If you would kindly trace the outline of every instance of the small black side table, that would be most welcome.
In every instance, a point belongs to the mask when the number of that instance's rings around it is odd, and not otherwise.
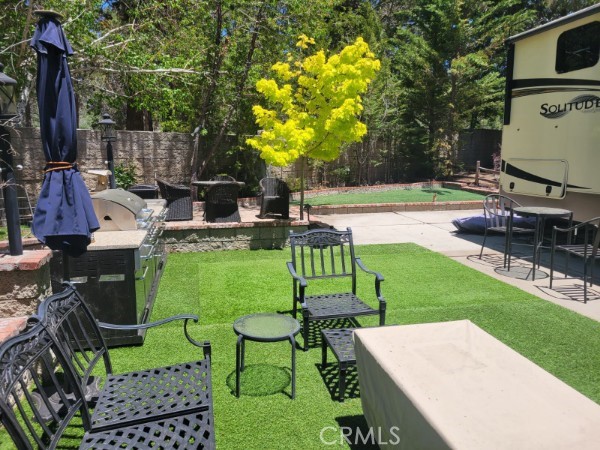
[[[322,364],[324,367],[327,363],[327,346],[330,347],[338,361],[339,377],[339,401],[344,402],[346,376],[347,370],[350,366],[354,366],[356,363],[353,338],[352,335],[355,328],[342,328],[340,329],[326,329],[322,330]]]
[[[245,316],[238,319],[234,322],[233,327],[234,331],[238,336],[236,348],[236,396],[240,397],[240,376],[244,368],[245,340],[249,340],[259,342],[275,342],[289,340],[292,348],[292,391],[291,398],[295,398],[296,342],[294,336],[300,331],[300,324],[296,319],[284,315],[268,313],[259,313]]]

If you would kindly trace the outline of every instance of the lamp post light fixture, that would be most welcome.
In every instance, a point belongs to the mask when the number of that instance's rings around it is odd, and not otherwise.
[[[98,122],[101,132],[101,141],[107,143],[107,160],[108,170],[111,172],[109,180],[110,189],[115,189],[116,187],[114,165],[114,157],[113,153],[112,142],[116,141],[116,137],[115,122],[111,118],[109,114],[105,113],[104,112],[102,120]]]
[[[0,182],[5,205],[10,256],[17,256],[23,254],[23,248],[21,236],[19,211],[16,191],[17,187],[15,180],[13,169],[13,159],[10,142],[10,135],[8,131],[4,126],[4,122],[14,118],[17,114],[15,96],[15,89],[17,82],[3,73],[4,65],[0,63],[0,176]]]

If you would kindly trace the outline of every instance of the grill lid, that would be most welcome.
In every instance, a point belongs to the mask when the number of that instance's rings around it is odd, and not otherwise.
[[[137,229],[137,219],[143,219],[143,211],[147,207],[147,203],[137,195],[122,189],[110,189],[91,194],[94,209],[97,217],[100,223],[100,231],[133,230]]]
[[[100,199],[118,204],[128,209],[135,217],[139,214],[141,210],[146,208],[147,206],[146,202],[138,196],[122,189],[108,189],[95,193],[91,195],[92,199]]]

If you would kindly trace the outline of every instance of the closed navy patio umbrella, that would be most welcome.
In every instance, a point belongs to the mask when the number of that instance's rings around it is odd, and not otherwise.
[[[66,58],[74,53],[66,37],[58,20],[59,15],[51,12],[40,12],[41,16],[30,44],[37,53],[38,70],[37,75],[37,94],[41,137],[46,163],[44,179],[33,219],[32,230],[37,239],[53,250],[61,250],[71,256],[78,256],[85,252],[91,241],[91,233],[100,228],[94,211],[90,195],[76,165],[77,151],[77,128],[74,92]]]

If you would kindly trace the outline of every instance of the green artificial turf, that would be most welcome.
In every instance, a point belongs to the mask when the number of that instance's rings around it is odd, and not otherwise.
[[[333,195],[322,195],[306,198],[304,202],[313,205],[338,205],[361,204],[398,203],[427,202],[432,202],[435,193],[435,202],[459,201],[482,200],[485,196],[478,194],[456,189],[431,188],[419,189],[397,189],[381,191],[340,193]]]
[[[367,432],[356,384],[356,375],[349,375],[348,399],[342,404],[336,398],[337,372],[334,365],[323,371],[320,366],[320,348],[297,352],[297,391],[295,400],[290,399],[290,343],[266,343],[246,342],[246,368],[242,380],[242,396],[238,399],[233,395],[236,337],[232,328],[233,321],[242,315],[260,312],[288,313],[291,307],[291,281],[285,265],[290,250],[273,250],[170,254],[151,318],[155,320],[179,313],[197,313],[201,322],[189,328],[192,336],[199,340],[209,339],[212,345],[212,368],[215,424],[217,447],[223,449],[267,449],[366,448],[362,446],[349,446],[339,435],[339,427],[361,427],[365,436]],[[596,402],[600,402],[600,323],[533,296],[438,254],[413,244],[357,246],[357,252],[367,266],[384,274],[382,289],[388,305],[386,325],[468,319]],[[183,335],[181,323],[171,323],[149,331],[143,346],[110,349],[115,373],[167,365],[201,358],[202,352],[188,343]],[[376,307],[372,276],[363,274],[358,279],[359,295]],[[359,319],[362,326],[377,325],[378,317]],[[5,432],[0,432],[0,449],[10,448]],[[83,431],[76,425],[69,434],[75,437]],[[336,439],[336,445],[327,445],[320,440],[321,434],[328,443]]]
[[[242,315],[260,312],[289,312],[291,305],[291,282],[285,265],[290,250],[170,254],[152,316],[153,321],[177,313],[190,312],[200,314],[200,324],[193,327],[193,335],[199,339],[210,339],[213,350],[213,387],[217,447],[225,449],[263,449],[336,448],[341,445],[325,445],[319,438],[324,427],[365,426],[358,391],[349,389],[353,396],[341,404],[332,397],[338,375],[333,368],[324,371],[320,370],[320,349],[314,347],[308,352],[297,351],[297,396],[294,401],[289,398],[290,343],[246,343],[247,371],[243,374],[241,399],[233,396],[236,337],[232,328],[233,321]],[[600,402],[600,324],[510,286],[462,265],[446,257],[412,244],[358,246],[357,251],[367,266],[384,273],[383,293],[388,303],[386,324],[403,324],[468,319],[595,401]],[[111,350],[115,372],[163,365],[197,358],[201,353],[185,342],[180,325],[171,324],[148,332],[144,346]],[[359,294],[375,306],[372,277],[364,275],[359,278]],[[377,325],[377,316],[360,319],[361,325]],[[334,440],[335,432],[329,427],[322,434],[327,441]]]

